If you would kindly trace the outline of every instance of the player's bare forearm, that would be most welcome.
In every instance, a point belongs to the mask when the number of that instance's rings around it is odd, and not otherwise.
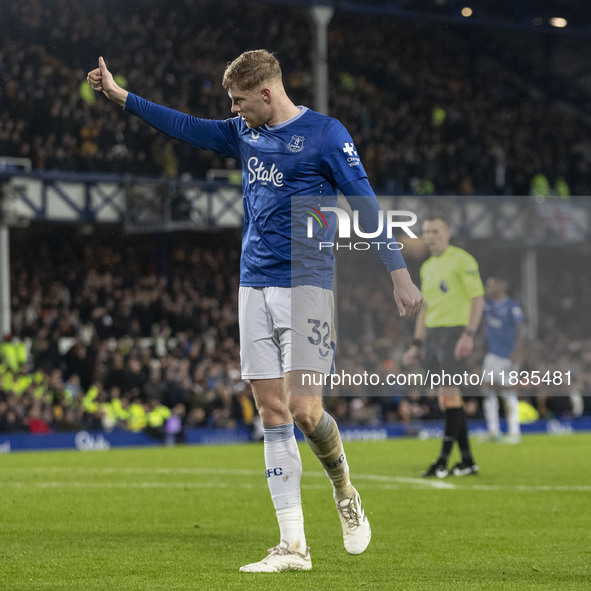
[[[472,352],[474,348],[474,337],[464,332],[460,337],[456,343],[454,350],[454,357],[458,360],[463,359],[469,356]]]
[[[413,339],[413,343],[403,356],[402,360],[403,366],[409,366],[418,360],[420,356],[420,351],[425,339],[426,334],[425,319],[425,310],[422,306],[418,313],[416,321]]]
[[[525,354],[525,348],[526,334],[525,327],[523,323],[518,323],[516,327],[516,342],[513,354],[511,358],[511,362],[515,367],[519,368],[523,362]]]
[[[413,334],[415,340],[424,341],[426,335],[425,314],[425,309],[426,308],[422,307],[417,316],[415,325],[414,336]]]
[[[454,355],[456,359],[463,359],[469,356],[472,352],[474,348],[474,336],[480,324],[485,303],[484,296],[478,296],[473,298],[472,299],[472,303],[469,320],[465,330],[457,341],[454,351]]]
[[[476,333],[480,324],[483,312],[485,305],[485,300],[484,296],[479,296],[472,298],[472,302],[469,320],[466,328],[474,333]]]
[[[115,102],[124,107],[126,103],[128,92],[122,88],[115,82],[111,73],[107,68],[106,64],[103,58],[99,57],[98,63],[99,67],[89,72],[86,79],[94,91],[99,92],[103,92],[110,100]]]
[[[394,297],[401,317],[411,317],[417,314],[421,309],[423,305],[423,297],[420,291],[414,284],[406,268],[402,268],[391,271],[391,275],[394,286]]]

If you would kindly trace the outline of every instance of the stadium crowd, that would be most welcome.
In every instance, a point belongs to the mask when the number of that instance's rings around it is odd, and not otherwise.
[[[26,426],[32,412],[44,419],[47,428],[115,427],[120,426],[140,430],[150,425],[151,412],[159,408],[150,426],[164,426],[161,403],[190,425],[228,426],[239,417],[252,425],[254,409],[245,384],[240,380],[236,302],[239,247],[228,250],[198,244],[173,251],[172,272],[167,275],[149,271],[154,263],[150,255],[119,238],[119,247],[104,246],[100,240],[77,238],[73,232],[66,237],[47,234],[38,251],[31,253],[16,245],[12,263],[12,339],[30,342],[30,354],[11,366],[4,357],[0,403],[0,430],[19,430]]]
[[[102,228],[92,236],[61,228],[60,234],[38,227],[11,231],[12,330],[0,344],[0,432],[94,429],[146,429],[159,437],[169,417],[178,417],[184,427],[254,425],[257,420],[249,385],[240,379],[237,318],[239,234],[176,235],[142,240]],[[34,169],[202,178],[210,168],[231,168],[236,165],[162,136],[134,117],[127,117],[101,96],[95,96],[84,80],[102,54],[122,85],[151,100],[203,117],[230,117],[230,103],[220,83],[225,64],[242,51],[266,45],[280,56],[288,88],[296,102],[313,106],[309,20],[300,8],[239,0],[180,0],[171,4],[150,0],[124,3],[108,0],[85,3],[0,0],[4,38],[0,51],[0,156],[30,158]],[[524,195],[530,193],[532,179],[542,172],[552,187],[564,180],[559,193],[588,194],[591,163],[591,129],[582,117],[534,92],[456,29],[337,11],[329,26],[330,112],[349,127],[374,187],[387,193],[488,194]],[[568,273],[559,256],[548,253],[540,284],[540,335],[528,348],[527,368],[573,370],[573,390],[588,402],[591,395],[591,339],[577,306],[591,297],[591,283],[586,275]],[[411,326],[396,318],[386,274],[375,268],[371,280],[354,279],[339,290],[339,365],[343,372],[401,373],[400,360],[411,339]],[[439,408],[424,389],[399,386],[366,391],[343,385],[328,392],[327,406],[340,420],[364,423],[439,418]],[[521,391],[543,417],[580,412],[579,404],[548,386]],[[474,252],[483,269],[495,272],[490,251]],[[470,363],[478,369],[485,350],[481,344]],[[480,406],[474,396],[469,407],[473,416],[480,415]],[[408,261],[416,277],[418,261]],[[26,354],[18,343],[31,343]]]
[[[201,179],[208,169],[235,166],[210,153],[200,152],[157,134],[134,117],[122,117],[115,107],[92,93],[84,82],[87,71],[96,66],[97,57],[104,54],[119,82],[148,99],[201,116],[216,118],[230,117],[230,104],[220,83],[224,65],[242,51],[263,45],[276,51],[284,65],[287,87],[298,102],[313,106],[310,46],[312,27],[302,8],[236,0],[179,0],[171,5],[152,0],[124,3],[107,0],[85,3],[0,0],[4,41],[0,50],[0,155],[31,158],[34,169],[87,171],[172,176],[185,173]],[[465,30],[336,10],[329,27],[330,109],[351,131],[374,186],[382,192],[456,194],[530,194],[532,180],[539,174],[560,194],[588,195],[591,158],[591,129],[582,116],[544,98],[543,92],[526,87],[513,73],[484,52]],[[237,14],[235,22],[225,15]]]
[[[239,233],[170,236],[168,243],[126,236],[116,229],[88,236],[71,229],[58,233],[38,228],[12,230],[12,333],[0,346],[0,431],[41,433],[53,430],[112,429],[143,430],[162,438],[168,417],[175,416],[183,428],[246,425],[255,429],[256,415],[249,385],[240,378],[237,313]],[[343,265],[339,278],[339,338],[337,370],[347,374],[416,372],[419,368],[403,368],[399,362],[412,337],[412,325],[396,316],[388,279],[376,260],[374,269],[363,260],[361,267]],[[582,275],[578,282],[542,295],[541,312],[544,319],[539,338],[529,344],[526,365],[530,369],[571,371],[573,387],[545,385],[521,389],[520,394],[534,405],[542,418],[591,412],[591,342],[587,328],[569,314],[570,300],[576,301],[591,289],[589,278]],[[407,386],[360,387],[346,384],[327,390],[327,408],[342,421],[369,424],[398,421],[411,425],[415,421],[441,417],[430,389]],[[471,416],[482,416],[477,390],[466,391]],[[562,265],[548,264],[548,282],[557,287]],[[485,351],[482,341],[470,364],[478,372]],[[484,250],[479,254],[484,272],[495,262]],[[18,343],[31,343],[27,354]],[[411,271],[416,272],[416,261],[409,260]]]

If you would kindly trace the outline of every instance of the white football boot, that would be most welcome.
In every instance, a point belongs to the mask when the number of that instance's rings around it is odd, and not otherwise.
[[[305,554],[295,551],[290,550],[287,542],[283,539],[279,545],[268,550],[269,555],[258,562],[249,564],[241,567],[239,572],[258,573],[268,573],[285,571],[308,570],[312,570],[312,565],[309,546],[306,550]]]
[[[371,528],[368,520],[363,508],[359,494],[354,488],[353,491],[353,496],[345,498],[339,501],[335,499],[342,528],[344,546],[348,553],[355,555],[363,553],[369,545],[371,538]]]

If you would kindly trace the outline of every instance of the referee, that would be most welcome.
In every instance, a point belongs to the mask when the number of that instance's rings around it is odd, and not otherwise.
[[[432,255],[420,268],[421,287],[426,307],[417,315],[413,344],[404,355],[403,362],[406,366],[419,359],[421,348],[425,345],[425,368],[442,377],[442,384],[438,388],[439,404],[445,414],[445,427],[440,455],[422,476],[444,478],[449,474],[448,461],[454,442],[458,442],[462,460],[451,469],[451,475],[460,476],[478,474],[478,468],[472,456],[469,443],[467,419],[464,410],[460,387],[453,384],[452,376],[465,372],[465,360],[473,351],[475,334],[480,323],[484,306],[484,290],[476,260],[463,249],[450,245],[451,232],[448,221],[442,215],[434,215],[423,223],[423,237]]]

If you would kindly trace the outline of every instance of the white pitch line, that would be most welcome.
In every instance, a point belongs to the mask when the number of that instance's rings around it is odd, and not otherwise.
[[[39,467],[32,469],[18,469],[27,473],[36,472],[43,472],[54,473],[65,472],[76,474],[161,474],[168,475],[175,474],[192,475],[207,474],[237,476],[262,476],[264,470],[209,468],[83,468],[50,467]],[[439,480],[370,474],[355,474],[355,480],[367,480],[395,484],[409,484],[427,488],[444,489],[453,489],[457,487],[453,484]],[[314,477],[326,479],[324,472],[317,472],[305,471],[303,477]]]
[[[30,483],[20,482],[2,483],[2,486],[13,488],[38,488],[42,489],[61,488],[65,489],[72,488],[78,488],[82,489],[89,488],[105,488],[109,489],[128,488],[158,488],[162,489],[213,488],[219,489],[226,488],[230,488],[230,484],[213,482],[183,483],[151,482],[109,482],[101,481],[97,482],[79,481],[49,481],[45,482],[34,482]],[[241,483],[240,488],[253,488],[253,485]]]
[[[464,487],[464,490],[487,491],[498,491],[509,490],[523,492],[591,492],[591,485],[510,485],[476,485],[468,487]]]
[[[419,486],[438,489],[453,489],[458,488],[454,484],[437,479],[430,479],[403,477],[382,475],[362,474],[355,474],[354,479],[368,480],[389,483],[413,484]]]
[[[129,488],[144,489],[226,489],[230,488],[251,489],[257,488],[257,486],[249,483],[228,483],[207,481],[203,482],[177,482],[173,483],[167,482],[112,482],[100,481],[96,482],[82,481],[11,482],[0,482],[0,488],[35,489],[121,489]],[[443,484],[447,484],[447,488],[451,487],[455,490],[482,492],[512,491],[527,492],[591,492],[591,486],[579,485],[568,486],[564,485],[551,486],[547,485],[515,486],[478,485],[470,487],[462,487],[434,481],[432,486],[441,489]],[[401,486],[393,481],[385,481],[379,478],[377,488],[385,490],[400,490]],[[328,485],[318,485],[302,483],[301,488],[305,490],[325,490]],[[406,481],[415,479],[403,479]],[[264,488],[261,484],[260,488]]]
[[[0,487],[22,489],[127,489],[131,488],[142,489],[203,489],[207,488],[216,490],[232,488],[249,489],[259,488],[253,484],[241,482],[236,484],[213,482],[185,482],[181,483],[157,482],[110,482],[100,481],[96,482],[80,481],[49,481],[45,482],[0,482]],[[301,488],[307,490],[324,490],[327,486],[319,485],[310,485],[303,484]],[[265,486],[261,485],[260,488],[265,488]]]
[[[365,474],[354,474],[354,480],[366,480],[381,484],[381,488],[400,488],[400,485],[409,485],[425,489],[485,491],[552,492],[591,492],[591,485],[494,485],[470,484],[464,480],[456,484],[439,479],[430,479],[403,477],[391,475]],[[67,473],[73,475],[89,474],[106,475],[144,474],[155,475],[193,475],[246,476],[261,477],[264,470],[242,469],[206,468],[147,468],[142,467],[126,468],[90,468],[44,467],[28,468],[0,468],[0,476],[4,472],[20,472],[28,474],[48,474]],[[57,487],[99,487],[123,488],[127,487],[146,488],[227,488],[238,485],[219,482],[196,482],[174,483],[148,482],[131,482],[118,483],[65,481],[61,482],[10,482],[4,478],[0,478],[0,487],[46,488]],[[304,478],[318,478],[326,480],[325,472],[307,471],[303,473]],[[302,488],[313,489],[325,488],[320,485],[313,485],[302,482]],[[243,488],[252,488],[256,485],[241,482],[239,486]]]

